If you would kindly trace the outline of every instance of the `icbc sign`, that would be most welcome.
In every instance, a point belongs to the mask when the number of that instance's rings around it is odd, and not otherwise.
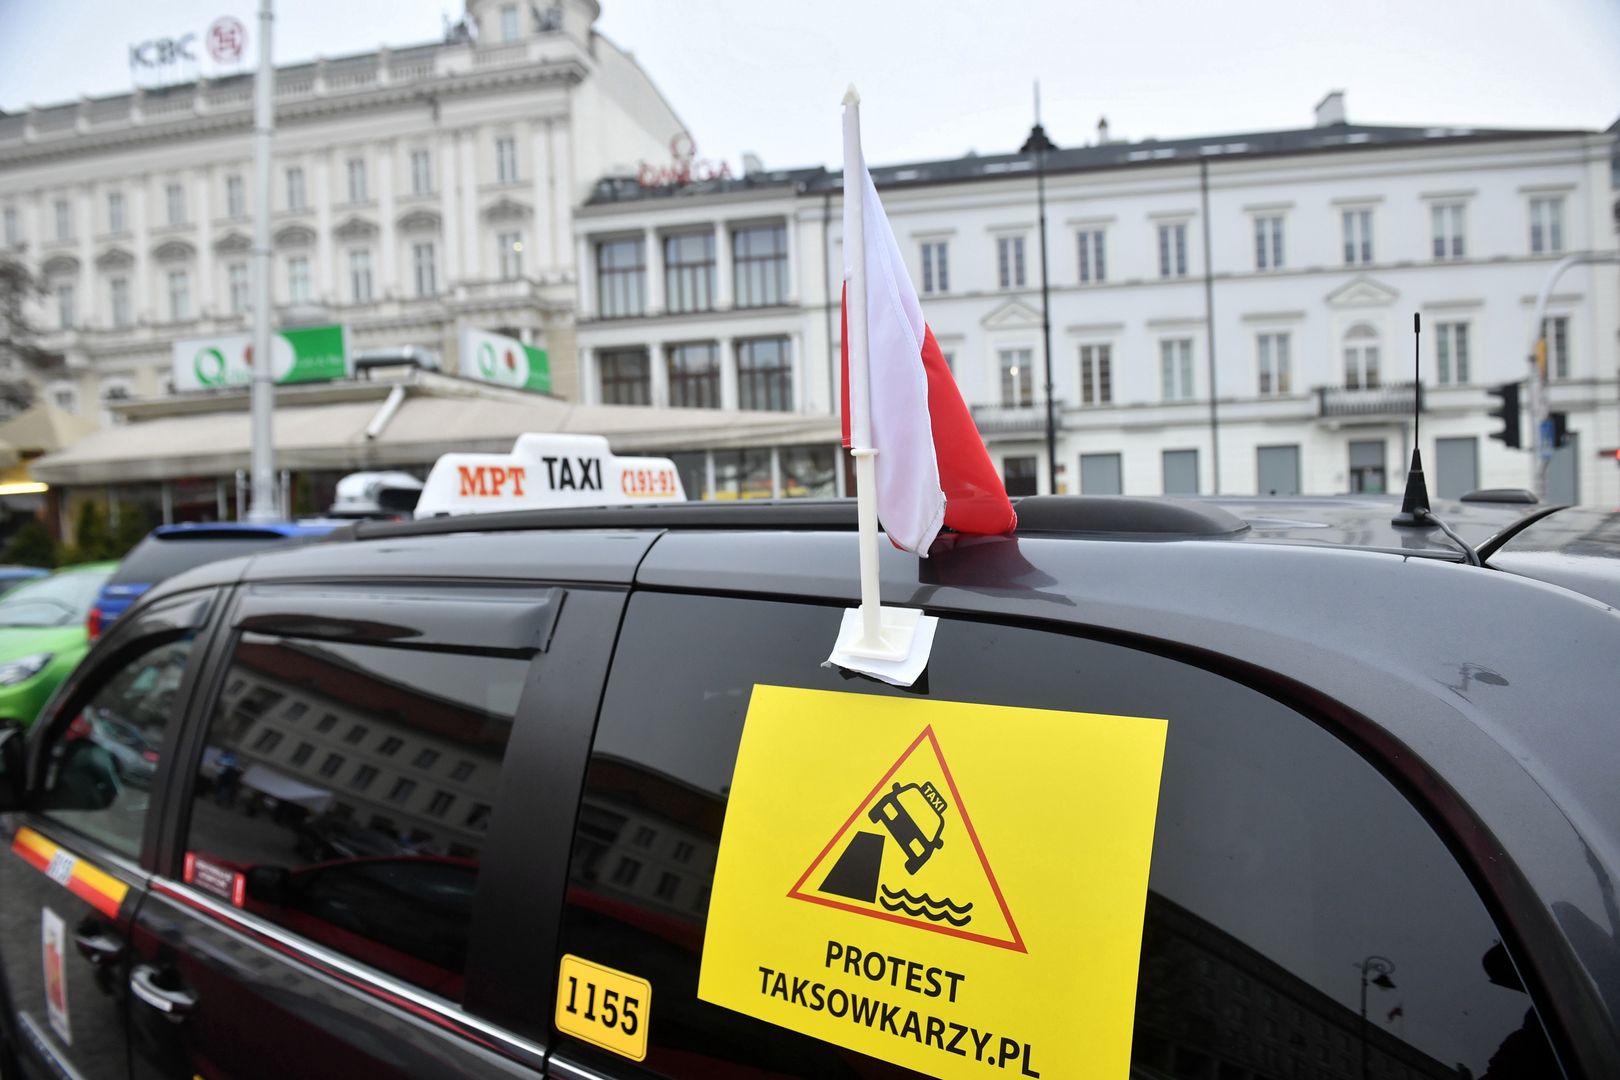
[[[196,35],[186,34],[178,38],[155,39],[130,46],[130,62],[132,67],[165,67],[184,61],[195,61],[196,55],[191,51]]]
[[[210,56],[218,63],[233,63],[241,59],[246,47],[246,29],[238,19],[230,16],[224,16],[214,20],[207,33],[207,45]]]

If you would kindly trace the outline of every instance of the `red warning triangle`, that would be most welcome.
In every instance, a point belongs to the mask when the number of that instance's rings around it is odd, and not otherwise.
[[[789,891],[790,898],[1019,952],[1027,951],[931,724],[925,727],[854,808]]]

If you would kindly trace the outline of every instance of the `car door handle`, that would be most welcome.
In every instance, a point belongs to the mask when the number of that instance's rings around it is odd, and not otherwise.
[[[131,969],[130,987],[135,996],[164,1015],[169,1020],[178,1023],[194,1008],[197,999],[195,994],[184,990],[168,990],[157,985],[157,980],[160,976],[159,970],[152,965],[142,964]]]
[[[116,962],[122,955],[124,946],[122,941],[96,928],[82,928],[73,935],[75,946],[82,956],[97,967],[103,967]]]

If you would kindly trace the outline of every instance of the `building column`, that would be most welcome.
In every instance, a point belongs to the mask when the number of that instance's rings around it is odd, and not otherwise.
[[[796,259],[798,249],[796,216],[791,210],[787,217],[784,230],[787,277],[784,300],[788,304],[797,305],[799,294],[799,284],[801,277]]]
[[[730,231],[725,221],[716,222],[716,271],[717,275],[715,301],[718,310],[727,310],[734,306],[733,286],[734,281],[733,258],[730,237]]]
[[[721,408],[727,410],[735,410],[739,409],[738,396],[737,363],[735,353],[735,340],[730,337],[721,337],[718,342],[720,370],[720,392]]]
[[[595,295],[595,284],[594,265],[591,240],[588,236],[582,235],[575,241],[575,265],[578,269],[577,289],[578,299],[577,319],[582,320],[594,318],[599,314]]]
[[[556,239],[552,226],[553,219],[551,204],[554,194],[554,181],[550,154],[548,124],[537,120],[530,124],[530,154],[532,165],[532,232],[525,251],[532,251],[533,277],[540,279],[554,271],[559,261],[554,245]]]
[[[660,408],[668,407],[670,402],[668,370],[668,363],[665,343],[661,341],[648,342],[650,386],[650,402],[653,407]]]
[[[400,294],[398,257],[396,239],[396,219],[394,189],[395,167],[395,143],[389,139],[376,145],[379,249],[375,271],[374,296],[384,300],[392,299]]]
[[[77,238],[79,269],[75,286],[77,294],[75,301],[77,323],[82,326],[90,325],[92,313],[96,310],[94,291],[94,240],[95,228],[94,201],[95,189],[93,184],[84,184],[76,194],[75,199],[79,204],[79,233]]]
[[[317,241],[314,259],[315,263],[312,285],[312,294],[318,304],[331,304],[337,299],[336,278],[333,267],[334,255],[332,237],[332,201],[330,167],[331,163],[330,150],[322,150],[314,156],[312,173],[314,188]]]
[[[788,335],[788,357],[790,365],[790,391],[792,395],[792,412],[803,414],[811,412],[808,400],[808,380],[804,361],[803,338],[801,333],[795,332]]]
[[[477,169],[478,129],[457,132],[459,160],[460,197],[462,212],[462,258],[461,277],[467,281],[479,281],[493,275],[484,273],[480,263],[479,195]]]
[[[449,294],[452,274],[459,265],[459,249],[457,242],[460,220],[457,213],[456,186],[456,146],[453,134],[446,132],[440,135],[435,148],[435,157],[440,188],[441,244],[443,250],[439,252],[438,269],[440,276],[440,292]]]
[[[580,382],[577,400],[584,404],[600,404],[600,384],[595,371],[595,358],[594,351],[590,346],[579,345],[577,349]]]
[[[27,245],[27,254],[24,260],[27,267],[34,276],[39,277],[42,271],[42,251],[46,228],[46,218],[44,192],[36,190],[24,200],[22,220],[23,238]]]
[[[566,119],[561,119],[549,125],[551,174],[554,194],[552,201],[552,226],[555,248],[559,258],[558,269],[563,271],[574,270],[582,281],[590,274],[587,262],[580,262],[573,268],[559,261],[569,254],[567,238],[572,235],[572,217],[575,187],[571,147],[571,129]]]
[[[212,240],[212,216],[211,197],[215,174],[214,166],[206,166],[198,172],[198,195],[196,200],[198,229],[197,238],[198,255],[197,264],[197,299],[195,311],[198,318],[217,314],[215,303],[215,278],[216,268]]]
[[[647,278],[646,301],[646,315],[662,315],[666,309],[664,263],[660,237],[655,228],[649,227],[643,230],[644,256]]]
[[[153,289],[149,223],[147,209],[149,177],[143,174],[135,177],[131,187],[128,209],[133,240],[133,253],[134,263],[130,277],[130,296],[132,324],[141,324],[150,321],[153,312],[152,293]]]

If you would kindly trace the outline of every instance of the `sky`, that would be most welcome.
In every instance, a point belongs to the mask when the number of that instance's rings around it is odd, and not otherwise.
[[[1603,129],[1620,115],[1620,0],[1361,0],[1355,4],[1283,0],[1135,0],[1125,4],[1078,0],[820,0],[815,4],[783,0],[601,0],[600,31],[634,54],[691,131],[701,157],[739,163],[744,152],[756,153],[770,168],[837,163],[841,154],[839,102],[850,83],[862,93],[866,157],[877,164],[1017,150],[1032,123],[1032,85],[1040,80],[1046,131],[1060,147],[1093,141],[1098,117],[1107,115],[1114,138],[1170,137],[1309,126],[1314,106],[1328,90],[1343,89],[1352,123]],[[219,15],[232,14],[256,31],[254,0],[0,0],[0,110],[130,90],[128,47],[142,40],[202,31]],[[435,40],[459,0],[277,0],[276,57],[286,62]]]

